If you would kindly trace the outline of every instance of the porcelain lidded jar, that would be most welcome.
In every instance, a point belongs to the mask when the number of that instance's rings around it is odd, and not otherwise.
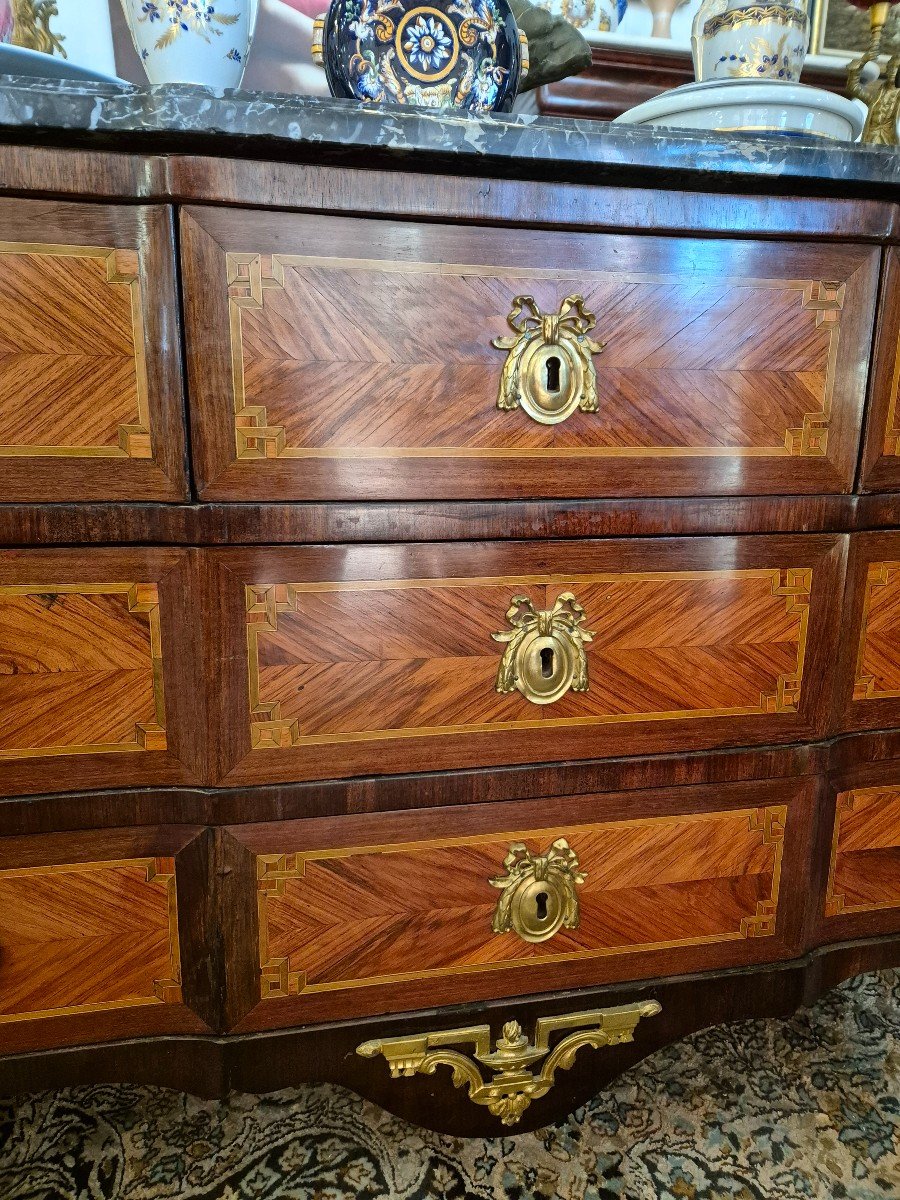
[[[240,85],[255,29],[259,0],[120,0],[136,50],[151,83],[194,83],[220,88],[235,88]]]
[[[773,3],[729,3],[725,0],[704,0],[695,16],[691,38],[695,75],[698,81],[722,80],[735,78],[777,80],[788,82],[799,82],[809,43],[809,20],[803,0],[779,0]]]
[[[508,110],[528,69],[527,41],[519,29],[507,0],[342,0],[332,0],[329,11],[314,23],[313,58],[324,67],[332,95],[369,102],[459,109],[475,114]]]

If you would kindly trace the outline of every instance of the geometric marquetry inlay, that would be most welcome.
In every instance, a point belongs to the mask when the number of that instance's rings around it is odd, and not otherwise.
[[[813,457],[826,456],[845,284],[819,279],[765,279],[555,270],[249,253],[226,254],[237,459],[286,459],[560,457]],[[606,346],[597,372],[598,412],[573,414],[561,424],[541,425],[519,413],[498,412],[496,399],[503,359],[490,340],[507,332],[505,321],[513,296],[531,294],[545,311],[556,312],[564,295],[581,293],[589,310],[600,315],[598,332]]]
[[[853,694],[853,700],[860,700],[900,696],[900,562],[874,562],[869,564],[865,588]]]
[[[874,787],[843,792],[838,797],[829,876],[826,893],[825,913],[829,918],[845,914],[900,908],[900,787]]]
[[[812,569],[766,569],[617,573],[581,575],[435,579],[255,585],[246,588],[251,739],[254,750],[449,733],[797,712],[801,693]],[[574,591],[595,637],[586,648],[590,687],[546,705],[534,705],[517,692],[498,695],[496,681],[500,652],[492,634],[503,626],[511,596],[522,594],[544,611],[565,591]]]
[[[148,1005],[181,1003],[181,989],[174,858],[166,857],[47,866],[0,871],[0,1025],[20,1020]]]
[[[358,846],[257,856],[261,997],[268,999],[435,977],[502,970],[532,964],[578,960],[771,936],[775,933],[786,807],[775,807],[662,817],[386,845]],[[496,935],[491,928],[498,894],[488,881],[501,873],[510,842],[522,842],[534,853],[542,853],[557,837],[564,837],[576,855],[584,881],[578,888],[580,920],[576,928],[562,928],[547,941],[529,944],[512,931]]]
[[[137,250],[0,242],[0,457],[54,456],[58,457],[150,459],[152,454],[139,261]]]
[[[150,583],[0,585],[0,760],[58,755],[156,750],[166,750],[159,602],[157,584]]]

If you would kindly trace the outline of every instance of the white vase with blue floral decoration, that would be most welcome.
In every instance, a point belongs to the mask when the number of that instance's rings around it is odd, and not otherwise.
[[[235,88],[240,85],[255,29],[259,0],[120,0],[138,54],[151,83],[195,83],[217,88]]]
[[[809,21],[804,0],[783,0],[731,3],[727,0],[703,0],[693,22],[692,50],[696,80],[704,82],[733,79],[760,79],[770,81],[795,82],[799,80],[809,44]]]

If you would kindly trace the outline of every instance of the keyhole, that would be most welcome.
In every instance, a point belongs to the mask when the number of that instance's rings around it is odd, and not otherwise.
[[[554,671],[554,651],[550,646],[541,650],[540,654],[541,660],[541,673],[544,678],[552,678]]]
[[[549,393],[558,393],[560,389],[560,359],[556,356],[552,356],[546,359],[546,388]]]
[[[537,894],[535,898],[536,908],[536,914],[538,921],[543,922],[547,920],[548,893],[542,891]]]

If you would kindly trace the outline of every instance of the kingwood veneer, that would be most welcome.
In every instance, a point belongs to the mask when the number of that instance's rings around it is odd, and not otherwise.
[[[704,1024],[789,1012],[847,975],[900,961],[900,512],[897,421],[900,281],[891,204],[490,181],[335,167],[0,147],[3,186],[27,196],[0,198],[3,329],[0,333],[0,919],[0,1091],[124,1077],[216,1094],[323,1078],[347,1084],[406,1116],[459,1134],[529,1128],[562,1116],[636,1059]],[[527,294],[549,316],[571,295],[595,316],[596,407],[549,426],[497,405],[514,297]],[[393,1080],[382,1050],[413,1072],[443,1039],[474,1061],[517,1019],[528,1039],[555,1028],[528,1070],[551,1060],[575,1013],[643,1005],[633,1042],[580,1052],[527,1109],[485,1105],[478,1087],[453,1089],[447,1068]],[[533,660],[530,691],[500,663],[525,631],[561,612],[578,635]],[[546,705],[532,698],[560,678],[574,685]]]

